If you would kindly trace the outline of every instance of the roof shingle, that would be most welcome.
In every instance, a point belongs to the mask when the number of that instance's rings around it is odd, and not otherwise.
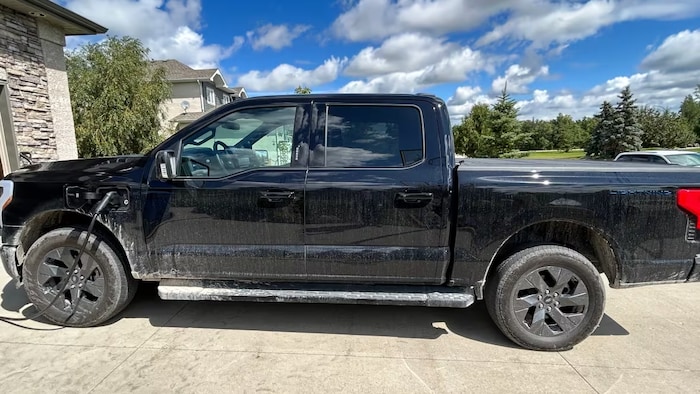
[[[166,72],[166,78],[171,81],[178,80],[209,80],[217,71],[217,69],[194,69],[174,59],[169,59],[167,60],[158,60],[152,62],[154,66],[161,66],[165,68]]]

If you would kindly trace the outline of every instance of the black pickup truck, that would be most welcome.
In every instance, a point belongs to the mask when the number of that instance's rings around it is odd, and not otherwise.
[[[248,98],[225,105],[183,129],[144,156],[115,157],[37,164],[13,173],[0,182],[1,257],[5,269],[23,285],[31,302],[53,323],[70,326],[91,326],[105,322],[128,305],[140,281],[156,281],[162,299],[385,304],[464,308],[483,298],[495,323],[509,339],[528,349],[568,350],[593,332],[603,316],[605,297],[603,273],[612,287],[700,280],[697,233],[700,210],[700,169],[592,161],[542,161],[495,159],[456,159],[446,103],[429,95],[343,95],[331,94]]]

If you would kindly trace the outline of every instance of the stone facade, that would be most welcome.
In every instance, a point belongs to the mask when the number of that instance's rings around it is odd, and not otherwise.
[[[36,162],[59,159],[57,146],[46,67],[38,23],[35,18],[18,13],[4,6],[0,6],[0,67],[6,71],[16,143],[19,152],[30,152],[32,159]]]

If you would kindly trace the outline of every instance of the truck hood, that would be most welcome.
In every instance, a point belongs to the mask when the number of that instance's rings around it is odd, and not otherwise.
[[[75,182],[98,181],[121,179],[131,179],[140,178],[147,156],[139,155],[105,157],[59,161],[36,164],[18,170],[10,174],[5,178],[18,182]]]

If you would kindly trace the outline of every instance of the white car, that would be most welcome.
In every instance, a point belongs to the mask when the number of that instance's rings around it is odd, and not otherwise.
[[[625,152],[618,154],[614,161],[619,161],[645,163],[668,164],[686,166],[700,166],[700,153],[691,151],[675,150],[652,150],[650,151],[645,151]]]

